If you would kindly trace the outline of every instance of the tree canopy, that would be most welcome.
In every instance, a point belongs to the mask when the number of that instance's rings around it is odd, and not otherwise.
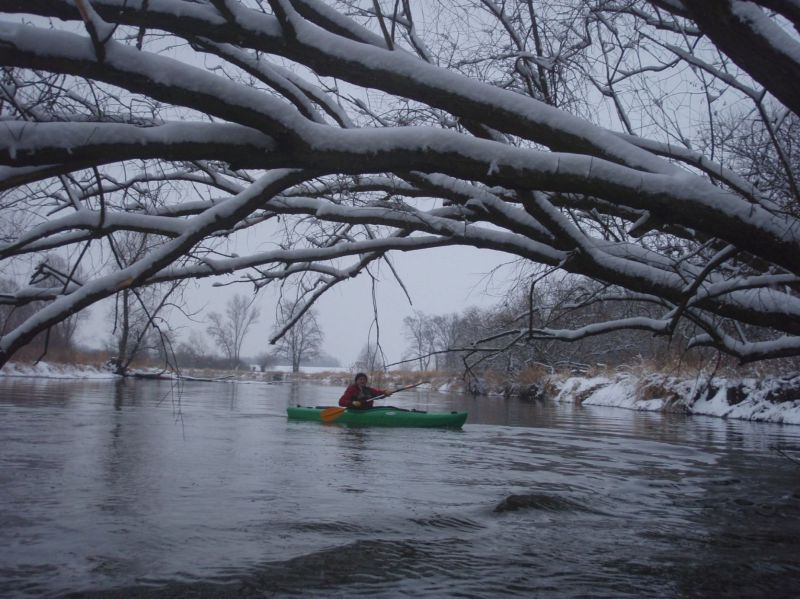
[[[627,328],[687,337],[687,345],[712,347],[745,361],[800,355],[800,250],[797,129],[800,106],[800,14],[795,3],[770,0],[605,0],[585,1],[409,0],[0,0],[0,64],[3,68],[0,92],[0,275],[22,277],[39,255],[57,250],[83,278],[67,276],[51,287],[23,283],[0,294],[0,303],[13,308],[36,302],[37,310],[0,328],[0,366],[41,331],[122,290],[184,279],[224,275],[257,288],[276,282],[296,284],[304,303],[298,318],[327,290],[401,251],[428,251],[453,244],[500,250],[520,262],[520,283],[533,288],[547,274],[561,271],[593,281],[592,302],[627,300],[648,309],[622,318],[612,317],[570,328],[525,325],[497,334],[521,342],[544,338],[568,341]],[[149,250],[131,262],[119,260],[118,237],[125,232],[149,235]],[[259,241],[244,254],[229,250],[231,241],[243,236]]]

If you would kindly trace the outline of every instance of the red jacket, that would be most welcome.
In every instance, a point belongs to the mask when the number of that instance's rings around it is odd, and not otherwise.
[[[352,401],[362,401],[361,408],[373,408],[373,402],[370,398],[380,396],[387,393],[387,391],[367,386],[361,387],[354,383],[349,385],[339,400],[339,406],[348,407],[352,407]]]

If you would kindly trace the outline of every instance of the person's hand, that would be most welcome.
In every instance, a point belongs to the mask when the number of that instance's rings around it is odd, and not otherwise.
[[[390,391],[388,391],[383,394],[385,395],[383,396],[388,397],[392,395],[392,392]]]
[[[362,402],[357,400],[351,402],[351,406],[353,407],[360,408],[362,404]]]

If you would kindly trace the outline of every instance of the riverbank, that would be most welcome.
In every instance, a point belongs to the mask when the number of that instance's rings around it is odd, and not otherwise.
[[[579,405],[616,407],[641,411],[683,413],[737,419],[800,425],[800,375],[765,379],[697,375],[693,377],[682,377],[650,372],[627,372],[595,376],[550,375],[532,383],[505,382],[501,384],[482,382],[469,390],[460,377],[434,375],[418,389],[446,393],[475,393],[491,398],[499,397],[521,401],[552,401]],[[320,384],[341,387],[349,383],[350,373],[316,369],[297,375],[287,372],[224,372],[188,371],[183,378],[187,380],[273,384],[302,380]],[[11,363],[0,369],[0,377],[24,377],[66,379],[114,379],[119,377],[107,369],[84,365],[67,365],[41,362],[37,364]],[[379,384],[387,388],[401,387],[417,381],[420,375],[414,372],[390,373],[384,375]],[[156,376],[155,372],[142,371],[139,375],[146,377]]]
[[[553,400],[586,405],[611,406],[643,411],[674,412],[737,419],[800,425],[800,376],[762,380],[751,378],[735,378],[715,377],[711,379],[700,377],[692,379],[656,374],[640,376],[629,374],[620,374],[615,376],[585,377],[571,377],[552,381]]]

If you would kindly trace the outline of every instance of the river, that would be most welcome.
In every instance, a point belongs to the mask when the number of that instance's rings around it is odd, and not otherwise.
[[[465,408],[471,414],[463,429],[361,429],[286,420],[286,406],[334,404],[340,389],[315,385],[187,383],[180,387],[157,381],[64,381],[0,378],[0,597],[24,597],[586,597],[633,598],[660,597],[797,597],[800,593],[800,465],[791,458],[800,455],[800,427],[638,412],[623,409],[546,404],[409,391],[390,398],[390,404],[435,411]],[[520,496],[521,509],[495,509],[510,495]]]

